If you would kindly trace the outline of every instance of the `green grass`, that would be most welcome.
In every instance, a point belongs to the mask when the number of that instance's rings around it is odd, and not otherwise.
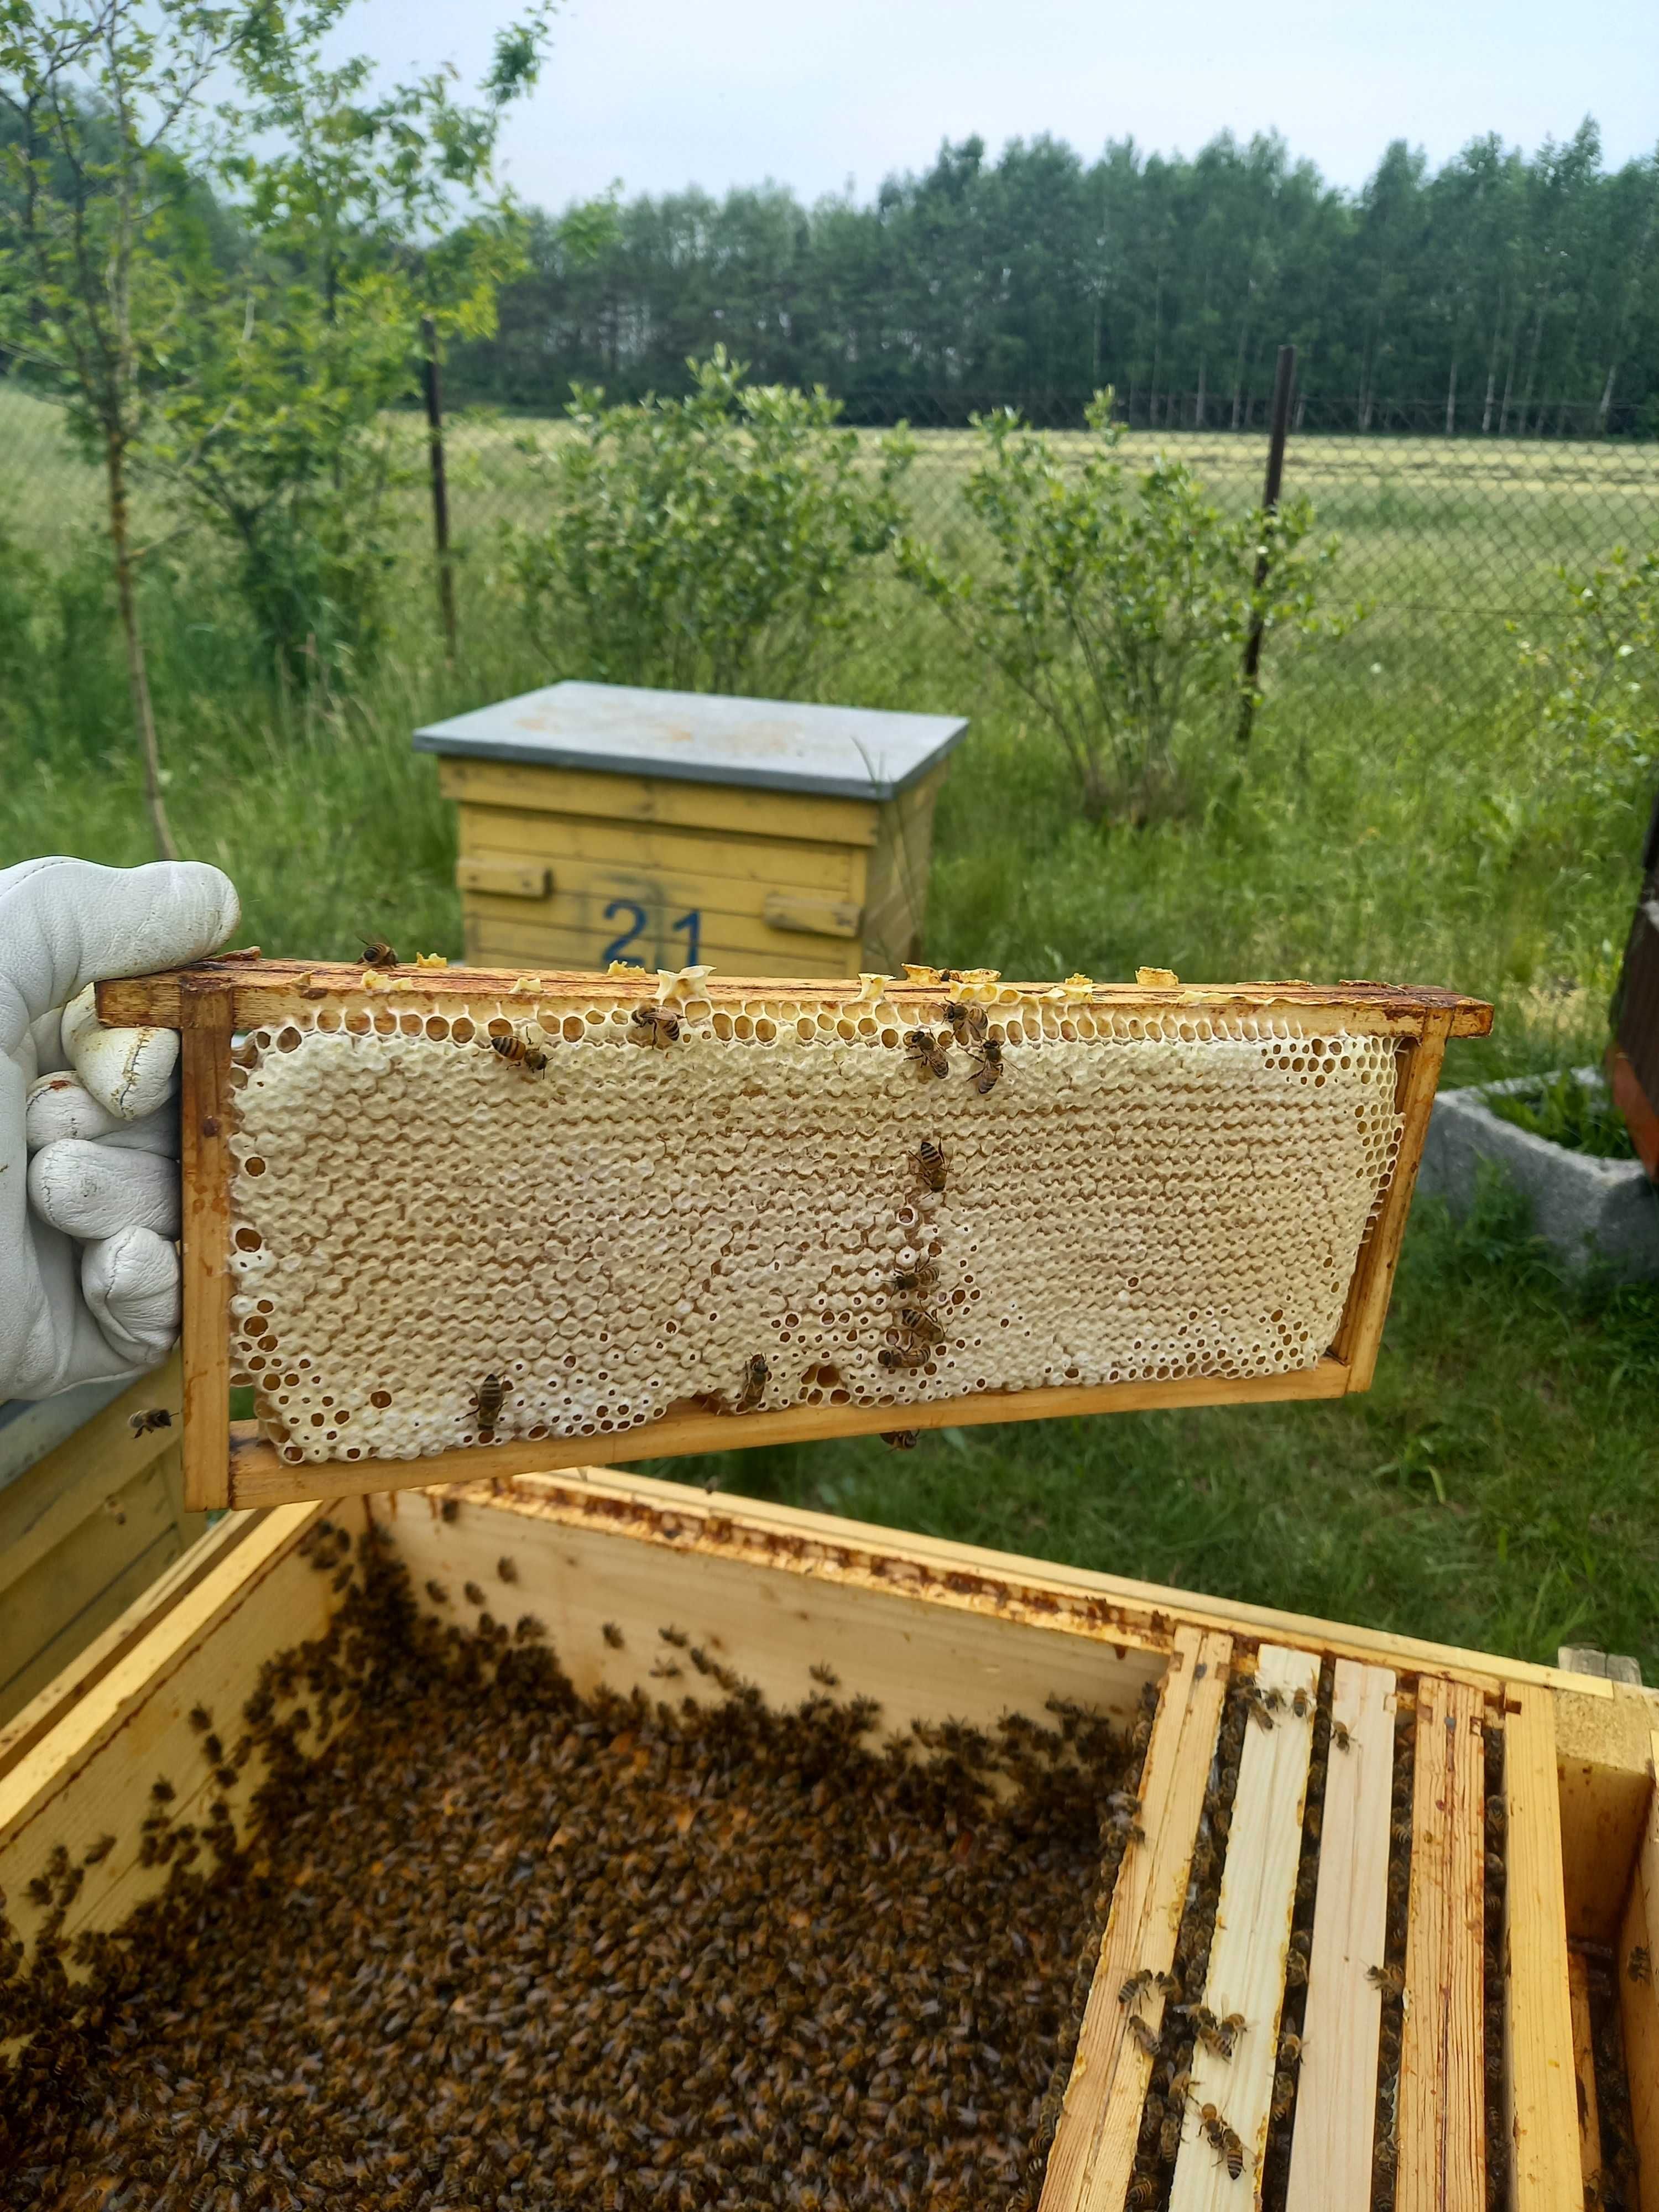
[[[1563,827],[1534,724],[1516,701],[1515,637],[1559,618],[1553,561],[1584,561],[1640,532],[1656,481],[1653,449],[1501,448],[1418,441],[1306,441],[1292,465],[1344,541],[1345,588],[1375,608],[1347,639],[1272,658],[1267,707],[1246,761],[1224,741],[1194,757],[1190,812],[1139,831],[1082,822],[1044,739],[927,608],[891,585],[875,590],[817,687],[820,696],[972,715],[939,807],[927,931],[930,957],[1036,976],[1169,965],[1188,980],[1364,976],[1459,985],[1497,1002],[1493,1041],[1453,1047],[1454,1082],[1595,1060],[1632,898],[1642,821],[1633,803]],[[1413,1223],[1375,1390],[1348,1402],[963,1431],[903,1456],[868,1443],[746,1455],[683,1472],[891,1522],[1322,1613],[1546,1658],[1565,1639],[1659,1657],[1655,1386],[1659,1364],[1659,1293],[1594,1301],[1553,1279],[1512,1221],[1490,1207],[1464,1231],[1422,1212]],[[212,564],[188,544],[157,556],[143,595],[173,813],[185,849],[226,866],[243,894],[244,940],[305,957],[353,954],[361,932],[382,931],[404,950],[460,951],[453,817],[408,735],[419,722],[552,680],[497,577],[495,520],[535,511],[514,426],[463,428],[454,441],[463,651],[446,665],[413,494],[389,647],[375,667],[298,697],[271,681]],[[97,477],[60,447],[39,408],[0,385],[0,428],[28,433],[4,528],[54,568],[21,657],[0,637],[0,864],[53,849],[126,865],[150,857],[131,757],[124,679],[97,558]],[[946,526],[968,448],[951,434],[925,440],[915,504]],[[1230,501],[1251,496],[1260,451],[1216,438],[1182,447]]]
[[[1631,1160],[1638,1156],[1629,1129],[1603,1085],[1583,1082],[1573,1070],[1564,1070],[1551,1077],[1538,1079],[1522,1090],[1489,1097],[1486,1103],[1494,1115],[1550,1142],[1595,1158]]]

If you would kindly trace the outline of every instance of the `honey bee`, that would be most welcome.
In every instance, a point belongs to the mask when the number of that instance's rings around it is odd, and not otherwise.
[[[612,1621],[607,1621],[602,1625],[602,1635],[606,1644],[612,1649],[622,1649],[624,1644],[623,1632],[618,1625]]]
[[[823,1687],[832,1689],[839,1686],[839,1678],[831,1666],[825,1662],[821,1662],[813,1663],[809,1668],[809,1676]]]
[[[899,1318],[901,1327],[919,1342],[932,1345],[944,1341],[945,1332],[933,1316],[920,1308],[905,1308],[901,1310]]]
[[[377,936],[360,939],[363,947],[362,957],[365,965],[375,968],[389,968],[399,964],[398,956],[392,945],[382,938]]]
[[[481,1443],[494,1442],[495,1425],[501,1413],[505,1397],[505,1386],[501,1377],[492,1373],[485,1375],[474,1398],[477,1436]]]
[[[1158,2203],[1160,2192],[1157,2183],[1149,2173],[1137,2170],[1132,2176],[1126,2198],[1126,2212],[1149,2212]]]
[[[519,1066],[527,1074],[538,1075],[544,1073],[548,1064],[548,1057],[545,1052],[533,1046],[516,1031],[507,1036],[491,1038],[492,1049],[508,1064]]]
[[[1331,1729],[1331,1740],[1337,1748],[1345,1752],[1352,1750],[1352,1740],[1347,1724],[1334,1719]]]
[[[1626,1971],[1629,1980],[1634,1984],[1649,1984],[1651,1980],[1651,1965],[1650,1949],[1645,1946],[1638,1945],[1632,1948],[1628,1957]]]
[[[1205,2102],[1200,2106],[1199,2114],[1200,2128],[1206,2139],[1217,2149],[1220,2149],[1226,2130],[1226,2124],[1214,2103]]]
[[[769,1376],[769,1366],[764,1357],[757,1353],[750,1357],[744,1365],[743,1383],[735,1404],[735,1412],[744,1413],[758,1407]]]
[[[169,1428],[173,1424],[173,1415],[167,1407],[156,1407],[130,1415],[128,1425],[131,1434],[137,1437],[151,1431]]]
[[[903,1451],[913,1450],[918,1447],[921,1433],[914,1429],[882,1432],[880,1440],[890,1449]]]
[[[1264,1692],[1254,1678],[1244,1680],[1240,1692],[1249,1716],[1267,1729],[1272,1729],[1274,1724],[1269,1695]]]
[[[1173,2105],[1165,2112],[1159,2131],[1159,2156],[1164,2164],[1172,2164],[1177,2156],[1182,2138],[1182,2114],[1179,2105]]]
[[[1118,1994],[1118,2002],[1123,2005],[1137,2004],[1152,1989],[1155,1980],[1153,1971],[1148,1968],[1141,1968],[1130,1974],[1121,1985]]]
[[[1297,1718],[1306,1717],[1312,1709],[1312,1701],[1305,1689],[1297,1688],[1291,1698],[1291,1709]]]
[[[1000,1079],[1004,1070],[1001,1043],[988,1038],[973,1058],[976,1064],[977,1073],[971,1073],[969,1079],[979,1095],[988,1097]]]
[[[1160,2049],[1161,2039],[1158,2030],[1138,2014],[1132,2014],[1127,2021],[1128,2030],[1142,2051],[1150,2056],[1156,2056]]]
[[[1279,2038],[1278,2055],[1282,2065],[1293,2068],[1300,2065],[1305,2046],[1303,2038],[1286,2031]]]
[[[1242,2140],[1233,2129],[1224,2125],[1218,2151],[1225,2165],[1230,2179],[1236,2181],[1242,2178],[1244,2159],[1244,2148]]]
[[[890,1279],[891,1289],[899,1293],[924,1293],[934,1285],[938,1273],[930,1262],[919,1261],[913,1268],[896,1270]]]
[[[1275,2072],[1270,2115],[1273,2122],[1281,2121],[1288,2116],[1295,2100],[1295,2082],[1293,2075],[1288,2069],[1281,2068]]]
[[[1226,2037],[1230,2051],[1232,2045],[1239,2036],[1246,2032],[1248,2024],[1243,2015],[1236,2011],[1223,2016],[1218,2023],[1222,2033]]]
[[[933,1140],[924,1139],[913,1158],[920,1180],[927,1189],[939,1193],[945,1188],[947,1164],[943,1148]]]
[[[427,1594],[434,1604],[447,1605],[450,1601],[448,1592],[445,1586],[434,1578],[428,1578],[425,1584]]]
[[[658,1006],[635,1007],[630,1017],[630,1027],[635,1040],[655,1048],[666,1049],[680,1037],[681,1018],[667,1007]]]
[[[908,1370],[926,1364],[930,1355],[928,1347],[912,1345],[900,1347],[883,1346],[878,1351],[877,1357],[878,1365],[889,1371]]]
[[[988,1028],[988,1017],[984,1008],[974,1004],[950,1000],[944,1006],[944,1015],[958,1044],[965,1049],[973,1050],[986,1042]]]
[[[1385,2002],[1399,2002],[1403,1996],[1405,1980],[1403,1970],[1397,1966],[1373,1966],[1367,1968],[1366,1979],[1382,1992]]]
[[[904,1040],[907,1060],[915,1066],[920,1079],[943,1079],[948,1074],[948,1054],[943,1042],[925,1029],[918,1028],[906,1034]]]

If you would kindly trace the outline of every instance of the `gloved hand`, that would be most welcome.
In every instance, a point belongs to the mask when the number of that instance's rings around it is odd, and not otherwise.
[[[94,982],[184,964],[216,950],[240,918],[235,890],[220,870],[201,863],[159,863],[123,871],[55,856],[0,870],[0,1397],[40,1398],[79,1382],[135,1375],[159,1363],[178,1336],[179,1304],[176,1032],[157,1030],[104,1030],[90,1005]]]

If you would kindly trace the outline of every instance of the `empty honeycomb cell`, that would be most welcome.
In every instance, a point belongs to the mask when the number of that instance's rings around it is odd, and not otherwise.
[[[737,1410],[757,1355],[767,1376],[745,1404],[912,1405],[983,1390],[1285,1372],[1311,1364],[1334,1338],[1355,1261],[1398,1151],[1392,1041],[1364,1036],[1299,1036],[1287,1021],[1122,1014],[981,987],[1003,1013],[1001,1075],[988,1096],[966,1079],[975,1064],[952,1043],[948,1077],[920,1081],[902,1041],[914,1025],[870,980],[838,1007],[750,997],[726,1010],[688,993],[674,1000],[680,1033],[665,1049],[612,1050],[640,1037],[629,1006],[602,1000],[539,1015],[533,994],[375,1030],[302,1017],[246,1039],[231,1149],[238,1356],[264,1379],[258,1416],[287,1457],[415,1456],[470,1442],[614,1432],[691,1404]],[[493,1426],[476,1418],[484,1376],[511,1378]],[[513,1035],[545,1053],[539,1069],[507,1060],[491,1044]],[[944,1188],[928,1188],[916,1165],[924,1144],[944,1154]],[[923,1284],[899,1289],[893,1273],[921,1268]]]

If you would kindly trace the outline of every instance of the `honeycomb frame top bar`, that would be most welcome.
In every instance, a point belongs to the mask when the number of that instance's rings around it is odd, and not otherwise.
[[[911,965],[902,978],[754,978],[699,973],[695,994],[716,1005],[761,1000],[818,1008],[874,997],[925,1018],[957,994],[986,1003],[1018,1000],[1097,1008],[1116,1014],[1337,1021],[1353,1032],[1419,1038],[1431,1021],[1451,1038],[1485,1036],[1492,1028],[1492,1007],[1482,1000],[1437,987],[1406,987],[1368,980],[1321,985],[1299,980],[1249,981],[1224,987],[1166,982],[1105,983],[1079,976],[1060,983],[1011,982],[990,970],[950,971]],[[193,1028],[207,1002],[230,1001],[230,1025],[243,1028],[329,1000],[351,1011],[436,1012],[457,998],[521,1012],[536,1004],[655,1004],[675,979],[659,972],[521,971],[406,963],[391,966],[264,959],[254,954],[233,954],[183,969],[98,983],[96,1009],[106,1025]]]

